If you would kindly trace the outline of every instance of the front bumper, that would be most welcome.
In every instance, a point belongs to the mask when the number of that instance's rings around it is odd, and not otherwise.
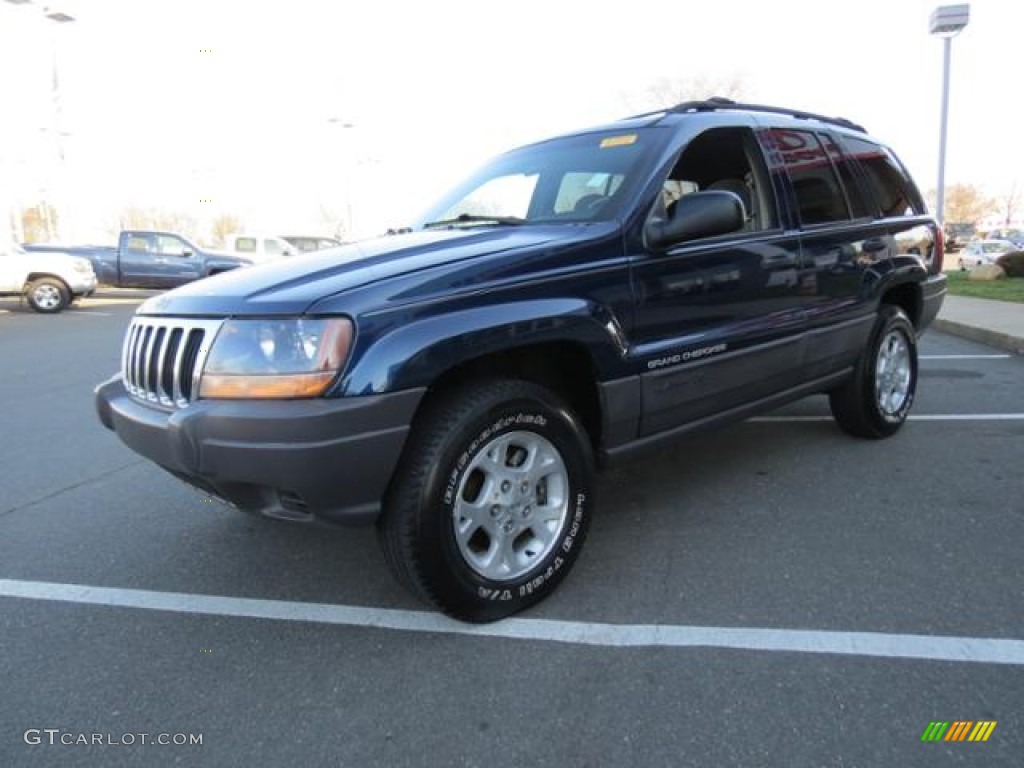
[[[119,375],[96,387],[95,402],[100,420],[129,447],[191,485],[222,498],[243,509],[280,517],[303,520],[319,518],[341,523],[370,523],[380,512],[382,499],[398,461],[415,411],[425,391],[421,389],[364,397],[283,401],[201,400],[173,412],[143,403],[129,396]]]
[[[97,287],[97,279],[95,274],[91,272],[90,273],[76,274],[69,282],[69,288],[72,294],[77,297],[93,295]]]

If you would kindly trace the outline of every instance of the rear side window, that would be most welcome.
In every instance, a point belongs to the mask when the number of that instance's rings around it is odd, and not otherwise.
[[[799,216],[803,226],[850,220],[850,211],[834,167],[825,148],[815,134],[809,131],[773,129],[763,137],[773,144],[773,148],[781,157],[793,186]]]
[[[127,241],[126,248],[131,251],[146,252],[150,252],[153,250],[152,246],[152,242],[149,237],[140,235],[130,235]]]
[[[862,184],[859,180],[853,161],[841,151],[839,146],[831,135],[819,134],[820,138],[828,154],[839,173],[844,188],[853,218],[874,218],[877,214],[877,210],[866,194]]]
[[[257,249],[257,240],[252,237],[238,237],[235,241],[235,250],[239,252],[255,253]]]
[[[846,151],[860,166],[872,195],[884,217],[905,216],[912,216],[923,212],[923,204],[920,197],[905,170],[889,149],[867,140],[843,135],[841,140]]]

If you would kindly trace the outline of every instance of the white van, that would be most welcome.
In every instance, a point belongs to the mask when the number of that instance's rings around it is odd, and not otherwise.
[[[228,251],[238,254],[250,259],[256,264],[264,263],[298,255],[299,250],[279,236],[269,235],[231,234],[226,239],[226,247]]]

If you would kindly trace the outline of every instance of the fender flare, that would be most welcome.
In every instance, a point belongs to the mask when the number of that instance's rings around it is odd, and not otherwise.
[[[382,322],[383,318],[357,325],[357,338],[345,373],[335,388],[336,392],[347,395],[366,395],[430,385],[446,372],[469,361],[502,352],[540,344],[571,343],[584,347],[592,359],[596,371],[608,372],[624,364],[625,349],[618,323],[608,310],[578,298],[550,298],[461,309],[399,325]]]

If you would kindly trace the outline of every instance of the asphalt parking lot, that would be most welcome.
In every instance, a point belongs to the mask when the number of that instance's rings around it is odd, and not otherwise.
[[[122,293],[86,302],[58,316],[39,316],[6,301],[0,312],[0,766],[98,765],[587,766],[1021,766],[1024,753],[1024,510],[1021,475],[1024,440],[1024,359],[938,333],[925,335],[914,420],[891,441],[865,442],[846,437],[828,420],[825,398],[810,398],[763,419],[686,441],[606,474],[591,535],[575,571],[552,598],[519,619],[472,628],[426,612],[390,579],[372,530],[326,529],[249,517],[205,498],[131,453],[98,424],[92,409],[92,387],[117,369],[121,335],[141,295]],[[987,742],[921,742],[932,721],[996,721]],[[201,736],[202,744],[142,744],[147,739]]]

